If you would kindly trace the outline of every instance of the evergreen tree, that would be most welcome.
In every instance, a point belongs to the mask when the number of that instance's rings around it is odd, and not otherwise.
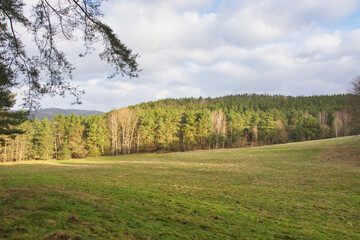
[[[67,141],[65,140],[62,145],[61,149],[58,155],[58,159],[61,160],[66,160],[70,159],[70,155],[71,156]]]
[[[149,152],[154,151],[156,147],[155,144],[155,134],[156,124],[155,115],[155,111],[151,109],[141,110],[139,121],[139,128],[141,141],[142,149]]]
[[[109,147],[110,147],[109,138],[109,133],[107,128],[105,119],[102,118],[102,116],[96,115],[91,115],[93,116],[86,117],[85,120],[85,126],[86,144],[86,148],[88,151],[88,156],[99,156],[105,154]]]
[[[192,150],[193,148],[196,144],[196,115],[195,115],[193,110],[186,110],[183,114],[181,128],[181,134],[183,146],[184,151],[185,150]]]
[[[303,133],[302,122],[299,121],[296,126],[291,132],[291,136],[290,137],[292,141],[302,141],[303,139]]]
[[[53,139],[52,130],[47,118],[44,118],[41,122],[37,119],[36,118],[34,122],[34,126],[35,132],[32,140],[33,150],[33,158],[37,160],[44,160],[53,158]]]
[[[167,148],[166,130],[166,126],[164,122],[165,111],[161,108],[156,108],[155,111],[155,144],[157,148],[163,148],[163,147]]]
[[[86,144],[84,137],[85,133],[85,127],[81,121],[80,117],[76,116],[78,115],[73,114],[70,118],[70,123],[68,127],[68,141],[67,141],[70,154],[72,158],[82,158],[86,156],[87,155]]]
[[[4,59],[2,53],[0,53],[0,135],[7,135],[23,133],[23,131],[17,127],[27,119],[28,112],[20,111],[9,111],[14,106],[16,101],[15,99],[16,95],[11,93],[10,88],[14,86],[13,80],[14,76],[13,72],[7,66],[3,64]],[[0,39],[0,46],[1,44],[1,37]],[[0,136],[0,142],[2,139]]]
[[[318,138],[321,132],[320,124],[317,120],[317,119],[310,115],[309,117],[305,119],[303,124],[302,128],[304,135],[304,137],[308,140],[313,140]]]
[[[245,122],[241,114],[233,110],[229,110],[231,111],[227,114],[227,122],[228,146],[233,148],[233,144],[236,143],[237,148],[238,147],[240,146],[240,142],[243,136],[243,132],[245,128]]]
[[[211,137],[212,129],[212,122],[211,115],[210,111],[209,111],[205,109],[202,109],[196,113],[196,135],[197,141],[200,145],[200,149],[206,149],[206,147],[210,147],[210,145],[208,144]]]
[[[168,150],[175,150],[177,149],[177,145],[179,142],[179,132],[180,128],[181,116],[179,112],[175,109],[167,109],[164,114],[163,116],[164,132],[165,142],[164,147]]]
[[[267,115],[258,123],[258,130],[259,140],[265,143],[266,144],[272,144],[275,138],[276,134],[275,122],[271,116]]]

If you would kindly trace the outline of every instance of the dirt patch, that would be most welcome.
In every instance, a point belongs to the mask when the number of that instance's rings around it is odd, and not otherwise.
[[[81,238],[79,237],[74,237],[67,233],[62,231],[58,232],[52,233],[44,237],[43,239],[50,240],[81,240]]]
[[[67,221],[70,222],[80,222],[80,219],[73,213],[68,219]]]
[[[45,224],[46,223],[50,225],[53,225],[54,226],[58,224],[58,222],[52,219],[47,219],[49,220],[45,220]]]

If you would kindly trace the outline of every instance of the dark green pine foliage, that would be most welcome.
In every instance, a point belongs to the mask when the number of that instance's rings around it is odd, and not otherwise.
[[[244,113],[247,111],[256,112],[261,111],[268,112],[272,109],[276,109],[279,111],[284,113],[290,109],[296,109],[296,111],[303,112],[307,111],[314,116],[322,110],[329,112],[334,112],[343,109],[346,104],[347,95],[343,94],[336,95],[312,96],[308,97],[302,96],[295,97],[289,96],[273,95],[243,94],[241,95],[233,95],[216,98],[209,98],[196,100],[192,98],[170,99],[166,99],[155,102],[149,102],[136,105],[142,109],[154,108],[156,106],[164,108],[180,108],[184,110],[188,108],[194,109],[200,106],[205,107],[211,111],[221,109],[227,113],[226,109],[235,111],[240,113]]]
[[[60,150],[58,154],[58,159],[61,160],[66,160],[70,159],[71,156],[67,141],[64,141]]]
[[[173,151],[251,146],[309,140],[346,135],[349,130],[346,120],[348,116],[343,103],[344,95],[304,97],[293,97],[258,95],[240,95],[213,99],[209,98],[201,98],[167,99],[154,102],[145,103],[126,109],[136,115],[134,122],[129,126],[127,114],[119,116],[113,114],[101,115],[95,115],[84,118],[73,115],[64,116],[60,115],[54,117],[51,122],[41,121],[28,122],[21,125],[27,133],[22,137],[6,138],[6,146],[2,147],[3,161],[11,161],[15,158],[8,154],[13,151],[23,160],[32,159],[46,159],[51,158],[64,159],[106,155],[113,152],[111,147],[116,146],[119,151],[126,145],[126,153],[132,153],[162,151]],[[114,125],[108,124],[111,116],[118,122]],[[129,130],[131,126],[131,133],[122,130]]]
[[[163,133],[165,141],[164,142],[164,146],[166,150],[175,150],[178,148],[179,142],[179,132],[181,119],[181,115],[179,111],[175,109],[166,109],[163,115],[163,121],[164,129]]]
[[[317,120],[317,119],[310,115],[308,118],[304,119],[304,122],[302,128],[304,136],[306,140],[311,140],[318,139],[321,132],[320,124]]]
[[[68,126],[68,146],[70,154],[72,158],[81,158],[86,156],[87,154],[85,136],[85,126],[83,125],[82,118],[74,114],[73,114],[69,117]]]
[[[266,144],[272,144],[276,136],[275,122],[274,121],[273,117],[269,116],[270,115],[265,115],[260,121],[258,124],[258,132],[259,140]]]
[[[211,114],[209,110],[205,109],[202,109],[196,112],[196,141],[198,145],[198,148],[203,149],[210,147],[209,140],[210,142],[212,130],[212,125]]]
[[[9,111],[14,106],[16,101],[15,99],[16,95],[11,93],[10,88],[14,86],[12,82],[13,74],[10,69],[5,66],[2,62],[2,56],[0,53],[0,135],[8,135],[22,133],[24,132],[20,129],[16,127],[20,125],[20,124],[27,120],[28,112],[22,111]]]
[[[145,109],[141,111],[140,110],[139,125],[139,129],[141,141],[140,146],[141,151],[143,151],[150,152],[155,150],[156,149],[155,142],[155,138],[156,134],[155,133],[156,125],[155,114],[155,110],[151,109]]]
[[[33,152],[32,150],[33,159],[40,160],[44,160],[53,158],[54,141],[51,127],[50,122],[46,119],[48,118],[44,118],[41,122],[37,119],[34,120],[34,135],[32,140]]]
[[[227,115],[227,132],[228,146],[233,147],[233,146],[238,147],[240,146],[240,141],[243,140],[245,124],[245,121],[243,117],[240,113],[235,111],[236,110],[231,109]]]
[[[155,144],[158,149],[167,148],[166,133],[166,126],[164,122],[165,110],[161,108],[156,108],[155,111]]]
[[[196,144],[196,124],[197,126],[196,120],[196,116],[193,110],[186,110],[183,114],[181,128],[181,136],[184,150],[192,150],[193,148]]]
[[[86,142],[86,149],[88,152],[88,156],[97,156],[104,155],[108,150],[110,146],[109,138],[109,134],[105,119],[104,120],[103,116],[97,115],[93,115],[85,118],[85,133],[87,141]]]

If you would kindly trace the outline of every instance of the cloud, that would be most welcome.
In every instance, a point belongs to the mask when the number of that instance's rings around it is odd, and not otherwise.
[[[125,0],[113,0],[104,3],[105,17],[104,21],[110,25],[128,47],[140,54],[139,63],[142,70],[139,78],[131,79],[119,76],[110,80],[105,78],[112,70],[104,63],[100,63],[96,53],[81,59],[74,57],[81,51],[78,44],[65,45],[77,68],[74,74],[74,82],[86,91],[81,108],[107,111],[111,109],[162,98],[199,97],[213,97],[231,94],[248,93],[261,93],[293,95],[333,94],[346,92],[352,78],[359,74],[360,56],[360,28],[347,26],[343,27],[343,22],[354,14],[359,11],[360,0],[305,0],[301,1],[271,0],[225,0],[221,1],[207,0],[171,0],[167,1]],[[44,106],[59,105],[59,99],[47,99]]]

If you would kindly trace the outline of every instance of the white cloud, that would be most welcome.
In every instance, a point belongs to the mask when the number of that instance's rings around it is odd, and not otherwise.
[[[110,80],[104,77],[112,71],[105,63],[99,63],[96,53],[84,59],[74,59],[77,69],[74,73],[74,79],[78,85],[86,90],[82,108],[108,111],[113,108],[161,98],[179,97],[217,96],[242,93],[260,93],[301,95],[345,93],[353,76],[360,74],[360,29],[342,29],[339,23],[359,10],[360,0],[305,0],[301,1],[273,0],[252,1],[248,0],[225,0],[221,1],[207,0],[171,0],[167,1],[125,0],[113,0],[104,3],[106,16],[105,20],[115,31],[127,46],[141,55],[139,62],[142,71],[139,78],[131,79],[120,77]],[[47,105],[58,104],[59,100],[54,101],[47,99]],[[77,48],[73,52],[82,52]]]

